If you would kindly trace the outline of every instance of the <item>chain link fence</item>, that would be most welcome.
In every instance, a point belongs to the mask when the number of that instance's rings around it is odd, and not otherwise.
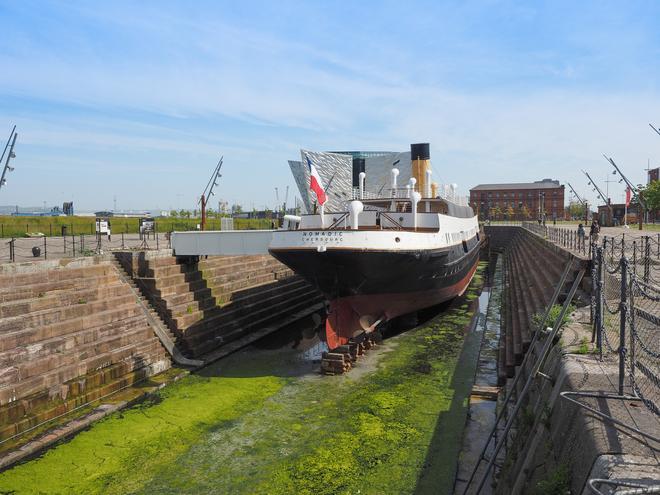
[[[623,396],[626,385],[655,414],[660,416],[660,287],[657,275],[658,259],[653,255],[651,238],[642,239],[636,239],[627,244],[625,239],[610,244],[605,239],[602,247],[598,247],[593,258],[597,276],[593,296],[596,309],[594,322],[597,346],[602,359],[619,363],[619,394]]]

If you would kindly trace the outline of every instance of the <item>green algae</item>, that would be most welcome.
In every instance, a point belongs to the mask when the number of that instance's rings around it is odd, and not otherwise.
[[[451,493],[467,410],[466,402],[472,382],[478,350],[476,336],[465,332],[474,314],[474,306],[467,301],[477,297],[482,278],[478,275],[463,299],[432,320],[389,340],[365,359],[377,362],[371,371],[360,374],[361,364],[347,376],[290,375],[282,371],[291,364],[286,353],[253,350],[237,354],[195,376],[188,377],[163,390],[155,400],[109,418],[37,459],[0,474],[0,490],[21,493],[139,493],[324,494]]]
[[[153,472],[164,466],[171,466],[175,459],[212,426],[237,418],[251,408],[259,407],[265,398],[275,393],[282,385],[282,380],[274,377],[264,377],[248,379],[230,378],[209,378],[191,375],[164,389],[155,398],[128,410],[112,415],[71,440],[45,453],[42,457],[0,474],[0,493],[31,494],[49,494],[94,493],[115,494],[128,493],[141,487]]]

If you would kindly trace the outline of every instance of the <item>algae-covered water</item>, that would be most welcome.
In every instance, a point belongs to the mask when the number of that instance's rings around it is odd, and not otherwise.
[[[345,376],[325,377],[318,375],[318,365],[299,349],[307,337],[298,334],[282,348],[282,341],[266,340],[168,386],[155,399],[111,416],[39,457],[0,474],[0,493],[97,494],[415,494],[452,492],[466,414],[467,400],[474,376],[480,341],[477,334],[469,330],[481,281],[481,268],[468,292],[440,314],[413,329],[384,341]]]

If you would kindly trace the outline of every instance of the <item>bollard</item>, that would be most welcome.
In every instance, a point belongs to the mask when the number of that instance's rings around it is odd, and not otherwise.
[[[620,335],[619,350],[619,395],[624,395],[625,362],[625,356],[626,352],[625,345],[625,329],[627,314],[627,287],[628,265],[627,258],[623,255],[620,262],[621,264],[621,277],[620,312]]]

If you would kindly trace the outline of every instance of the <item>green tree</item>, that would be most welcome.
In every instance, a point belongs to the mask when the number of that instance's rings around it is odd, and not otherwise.
[[[175,218],[179,215],[178,214],[177,210],[171,210],[170,212],[170,216]]]
[[[530,217],[530,212],[527,206],[523,205],[521,209],[521,213],[523,221],[524,220],[528,220]]]
[[[570,201],[568,207],[569,216],[573,219],[578,219],[584,216],[584,206],[582,203],[575,201]]]
[[[655,180],[650,183],[646,186],[640,189],[640,193],[648,209],[652,211],[660,209],[660,180]]]

